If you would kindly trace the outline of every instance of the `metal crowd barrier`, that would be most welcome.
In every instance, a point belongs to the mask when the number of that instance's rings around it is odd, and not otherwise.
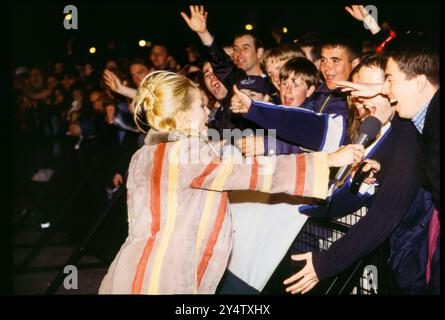
[[[386,242],[381,246],[335,277],[320,282],[314,291],[315,294],[337,295],[343,295],[354,294],[361,295],[392,294],[396,290],[394,280],[388,266],[386,264],[388,252],[388,243]],[[297,252],[320,251],[328,250],[331,244],[342,237],[350,227],[359,221],[367,213],[367,208],[363,207],[357,211],[344,217],[330,220],[317,218],[309,218],[302,230],[299,234],[295,242],[295,248]]]

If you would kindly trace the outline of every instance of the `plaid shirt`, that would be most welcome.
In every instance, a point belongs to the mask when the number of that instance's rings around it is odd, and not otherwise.
[[[426,115],[430,101],[428,101],[418,112],[412,119],[412,121],[416,127],[419,132],[422,133],[424,125]]]
[[[419,132],[422,133],[423,129],[423,126],[425,123],[426,112],[428,111],[428,107],[430,104],[430,100],[421,108],[411,120],[414,124]]]

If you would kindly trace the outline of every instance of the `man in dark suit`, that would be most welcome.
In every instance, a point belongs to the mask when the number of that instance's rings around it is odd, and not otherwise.
[[[383,91],[393,96],[397,101],[396,109],[400,117],[410,119],[416,127],[420,135],[420,158],[422,177],[424,186],[432,195],[432,200],[435,207],[429,224],[428,243],[428,259],[426,275],[430,293],[439,293],[440,277],[439,273],[440,263],[440,236],[439,214],[440,208],[440,150],[439,107],[440,102],[439,57],[438,52],[430,45],[410,38],[411,41],[402,41],[388,48],[387,54],[389,58],[386,68],[386,79]]]
[[[425,206],[433,209],[425,211],[425,215],[421,217],[409,216],[401,223],[396,233],[400,239],[391,239],[396,242],[405,237],[410,237],[409,241],[405,240],[404,243],[414,243],[427,242],[417,254],[419,256],[427,256],[427,263],[425,267],[426,281],[428,285],[428,291],[435,294],[439,294],[440,278],[440,226],[439,222],[440,200],[440,150],[439,107],[440,101],[439,56],[438,51],[432,43],[419,37],[409,37],[393,40],[385,49],[385,54],[388,58],[385,72],[386,80],[383,85],[366,85],[343,82],[337,84],[344,87],[349,87],[353,96],[369,97],[382,93],[387,95],[393,101],[400,118],[411,119],[417,130],[420,145],[419,160],[423,186],[430,194],[429,198],[425,196]]]
[[[439,162],[439,146],[440,142],[439,123],[439,105],[440,101],[439,78],[439,59],[438,52],[425,44],[415,42],[403,43],[388,49],[389,58],[386,69],[386,80],[383,91],[391,95],[397,100],[396,109],[401,118],[411,119],[420,133],[420,140],[422,152],[423,164],[422,170],[425,186],[432,194],[436,208],[440,211]]]

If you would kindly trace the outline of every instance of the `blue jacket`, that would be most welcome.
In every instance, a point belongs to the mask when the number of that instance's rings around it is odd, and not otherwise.
[[[251,107],[244,117],[249,120],[266,129],[275,129],[277,137],[297,146],[316,151],[335,151],[339,146],[347,143],[346,130],[348,111],[348,106],[345,94],[339,90],[329,90],[324,83],[320,84],[313,96],[314,111],[307,110],[302,108],[290,108],[263,102],[253,101]],[[270,147],[267,145],[265,149],[270,154]]]
[[[403,220],[395,231],[391,237],[391,251],[388,261],[396,277],[399,286],[404,293],[413,295],[427,294],[429,289],[426,280],[426,273],[428,257],[428,246],[429,224],[431,220],[434,209],[432,194],[423,188],[420,188]],[[436,259],[434,267],[438,270],[438,266],[440,262]],[[437,256],[440,252],[440,246],[436,250]],[[432,285],[438,285],[438,282]]]

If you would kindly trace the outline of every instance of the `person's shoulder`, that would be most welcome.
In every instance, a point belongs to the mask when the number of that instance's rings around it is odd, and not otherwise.
[[[181,159],[181,163],[195,163],[196,161],[200,161],[207,162],[211,159],[218,155],[218,151],[209,143],[205,141],[204,137],[194,136],[189,136],[184,138],[177,141],[168,143],[168,150],[170,157],[175,155]]]
[[[401,118],[396,114],[392,120],[391,121],[391,125],[394,131],[399,135],[409,136],[416,137],[417,139],[418,133],[418,132],[415,126],[411,120],[409,119],[405,119]]]

